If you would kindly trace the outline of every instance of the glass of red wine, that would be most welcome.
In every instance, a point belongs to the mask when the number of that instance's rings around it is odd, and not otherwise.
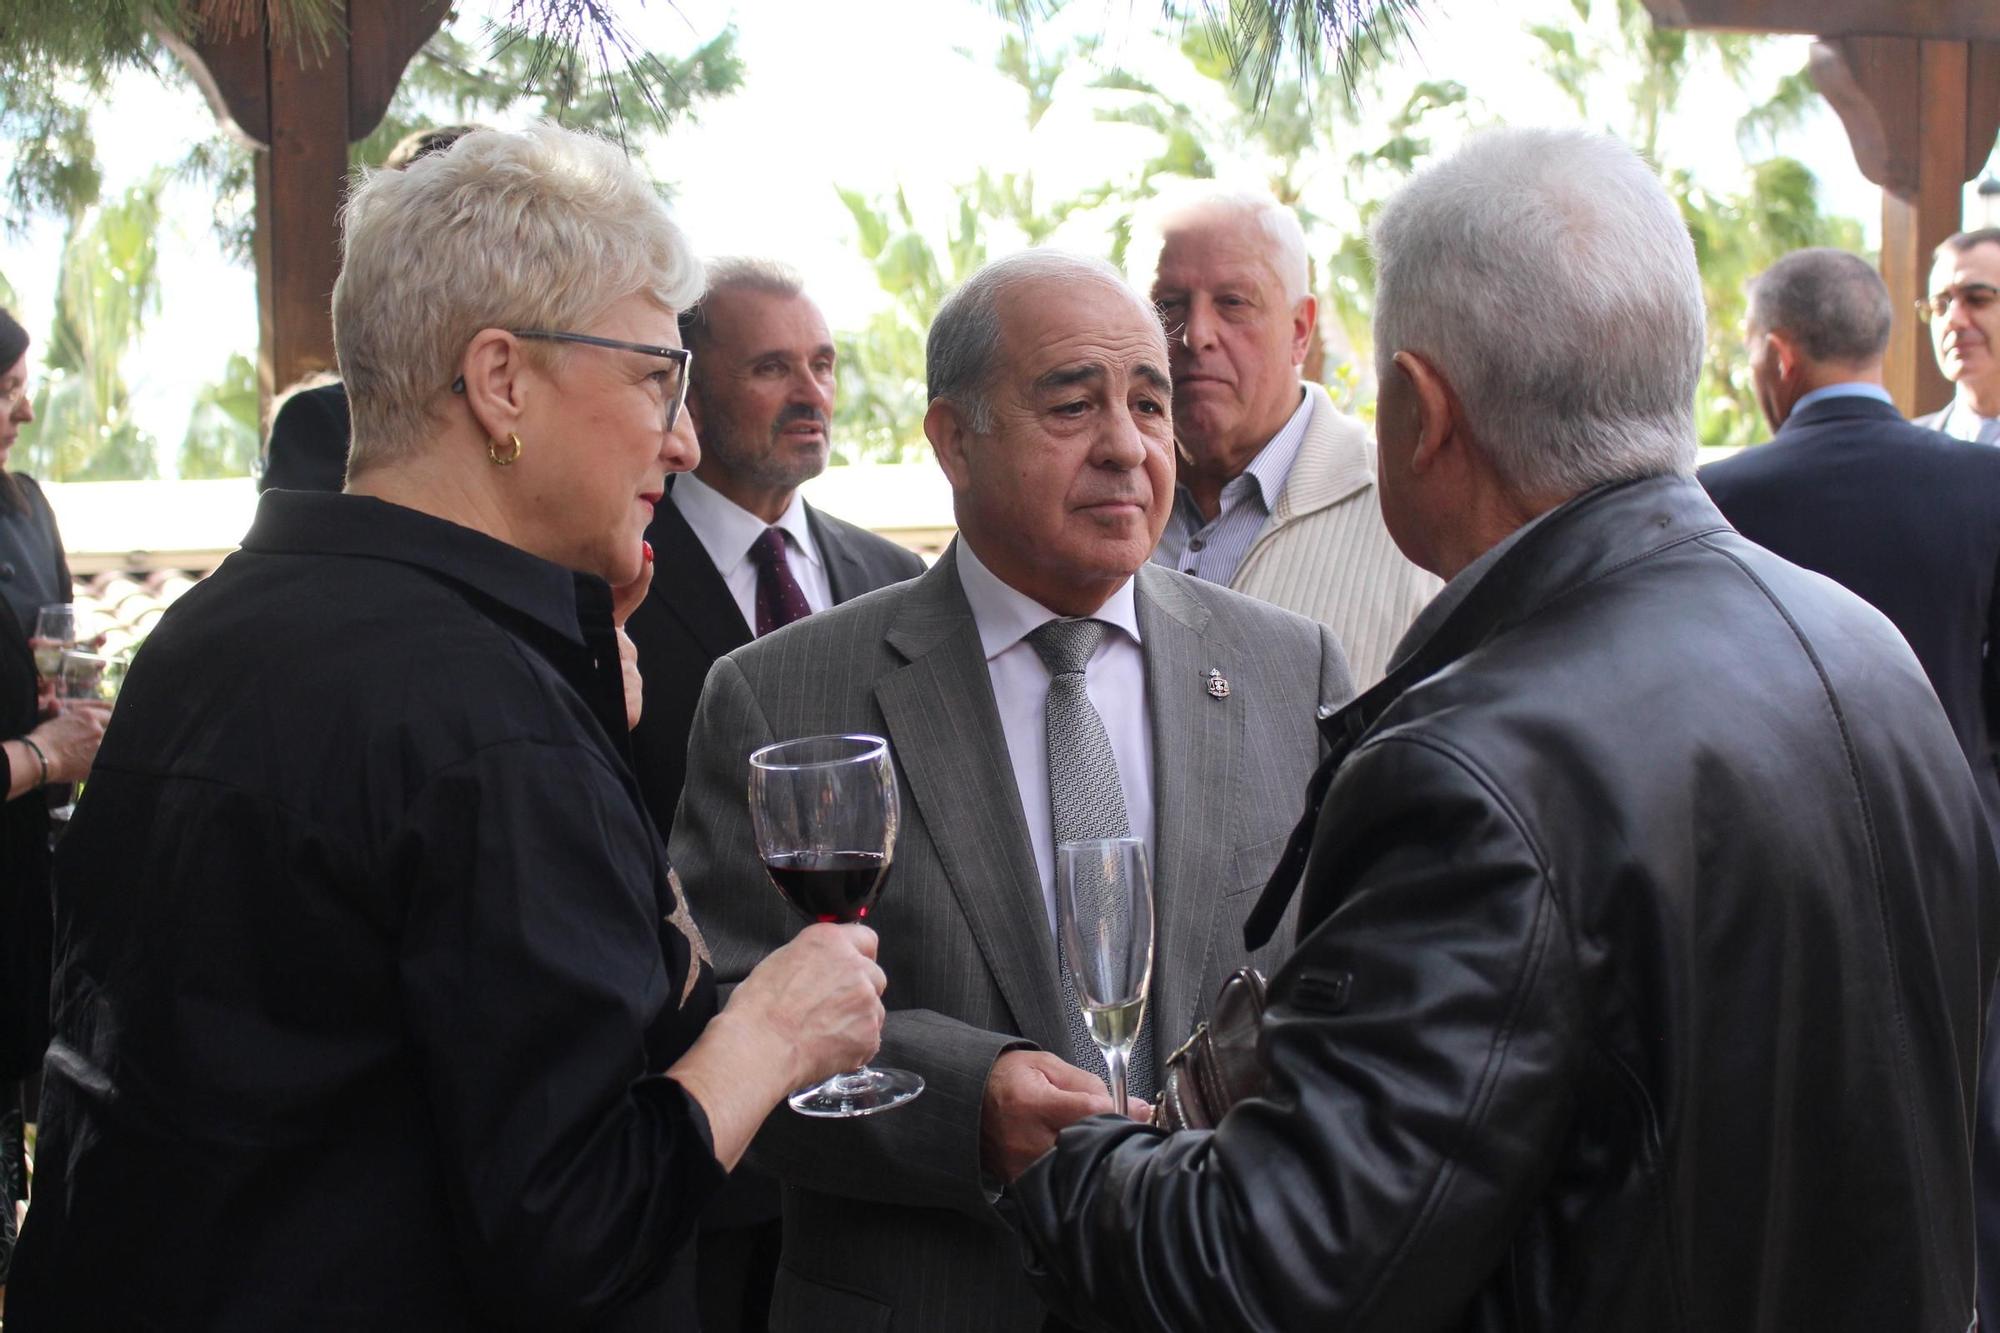
[[[893,860],[899,809],[897,786],[887,741],[878,736],[856,734],[804,738],[767,745],[750,755],[749,806],[759,854],[780,894],[809,922],[852,923],[867,919]],[[924,1080],[908,1071],[862,1067],[790,1095],[789,1104],[803,1115],[838,1118],[866,1115],[901,1105],[923,1092]]]

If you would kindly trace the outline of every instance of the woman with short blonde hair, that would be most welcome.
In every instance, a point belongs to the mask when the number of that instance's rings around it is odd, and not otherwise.
[[[882,978],[865,928],[814,926],[751,973],[717,1014],[710,967],[626,760],[634,697],[613,617],[644,594],[652,568],[641,538],[668,473],[694,464],[676,314],[701,294],[701,268],[652,187],[611,144],[548,126],[468,135],[448,151],[366,179],[351,198],[333,317],[355,428],[347,493],[267,492],[242,550],[169,612],[134,665],[59,866],[58,983],[40,1176],[8,1310],[20,1327],[387,1328],[663,1326],[660,1283],[705,1202],[785,1092],[866,1060],[880,1039]]]

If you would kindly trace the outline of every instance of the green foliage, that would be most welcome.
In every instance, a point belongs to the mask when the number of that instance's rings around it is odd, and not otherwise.
[[[114,203],[102,205],[81,216],[65,243],[55,316],[43,359],[45,375],[34,401],[35,421],[24,428],[15,452],[21,469],[53,482],[156,477],[155,441],[132,421],[121,364],[158,300],[156,236],[164,177],[158,173]]]
[[[259,457],[262,434],[259,412],[258,368],[242,354],[231,354],[221,381],[205,386],[197,396],[181,446],[177,473],[184,480],[250,476]]]
[[[856,224],[858,250],[873,268],[878,283],[892,301],[861,329],[836,334],[840,379],[833,434],[837,461],[910,461],[923,453],[922,419],[928,404],[924,378],[924,342],[930,323],[948,290],[983,263],[987,253],[981,217],[971,197],[962,197],[954,222],[944,233],[944,261],[919,226],[905,194],[900,189],[888,200],[871,200],[856,191],[842,189],[839,196]]]
[[[1170,71],[1104,64],[1098,42],[1071,42],[1053,56],[1037,55],[1029,38],[1007,37],[994,65],[1022,89],[1026,121],[1032,129],[1052,107],[1064,65],[1083,64],[1085,74],[1070,85],[1091,98],[1097,120],[1139,127],[1155,136],[1154,148],[1128,177],[1090,186],[1067,198],[1047,198],[1030,171],[982,170],[959,187],[951,216],[919,220],[901,191],[884,200],[840,192],[856,227],[857,245],[890,303],[862,328],[838,334],[842,368],[835,437],[843,455],[890,461],[922,452],[924,334],[943,295],[992,253],[1047,243],[1074,220],[1103,228],[1110,261],[1122,267],[1137,206],[1171,180],[1213,178],[1225,167],[1258,169],[1278,198],[1300,210],[1325,294],[1322,317],[1340,329],[1340,355],[1310,360],[1309,373],[1327,378],[1340,401],[1354,403],[1366,376],[1345,350],[1366,335],[1374,274],[1362,231],[1345,224],[1352,215],[1366,219],[1379,199],[1429,152],[1433,130],[1445,120],[1462,121],[1470,98],[1464,86],[1447,81],[1422,82],[1384,115],[1368,116],[1353,93],[1366,73],[1313,66],[1311,78],[1259,90],[1255,74],[1232,57],[1234,38],[1211,22],[1195,21],[1171,44],[1205,96],[1177,96],[1164,91]]]
[[[1687,170],[1666,170],[1662,177],[1689,225],[1703,282],[1709,324],[1703,378],[1696,406],[1697,430],[1704,445],[1742,445],[1767,435],[1742,354],[1743,291],[1751,278],[1792,249],[1825,244],[1859,252],[1860,223],[1823,214],[1816,180],[1803,164],[1787,156],[1752,157],[1755,149],[1772,152],[1780,135],[1797,127],[1818,96],[1802,69],[1786,76],[1739,120],[1737,141],[1745,160],[1739,189],[1702,188]],[[1603,0],[1571,0],[1579,23],[1531,25],[1526,30],[1541,43],[1541,69],[1587,118],[1592,108],[1615,107],[1627,113],[1627,121],[1601,125],[1658,163],[1662,134],[1692,77],[1708,71],[1743,89],[1748,83],[1756,40],[1654,28],[1640,0],[1615,0],[1614,23],[1591,22]],[[1622,98],[1604,87],[1622,81]]]
[[[524,103],[535,117],[622,135],[628,111],[635,106],[651,107],[658,128],[665,128],[704,103],[731,94],[741,85],[744,69],[732,27],[683,58],[646,54],[625,68],[593,73],[574,51],[565,52],[556,41],[512,26],[490,30],[479,45],[446,29],[431,39],[412,63],[380,128],[351,148],[350,160],[357,165],[378,166],[397,142],[413,130],[443,123],[473,123],[511,112]]]
[[[52,212],[71,219],[97,202],[102,182],[86,108],[90,99],[102,93],[106,78],[70,80],[49,64],[23,65],[10,62],[0,66],[0,136],[13,146],[13,156],[5,184],[4,226],[17,235],[36,214]]]
[[[9,53],[39,52],[40,61],[11,61],[0,73],[0,134],[14,149],[6,184],[6,224],[18,228],[36,213],[55,213],[68,221],[56,324],[47,343],[46,380],[18,454],[27,468],[56,481],[157,476],[155,441],[132,423],[119,364],[157,300],[155,237],[161,189],[168,181],[191,185],[216,199],[212,223],[227,256],[250,264],[254,218],[254,156],[219,129],[117,204],[99,209],[101,180],[89,111],[119,70],[141,65],[173,85],[191,80],[151,33],[190,34],[183,0],[7,0]],[[634,123],[666,125],[740,86],[744,72],[733,29],[677,60],[635,48],[614,15],[593,0],[516,0],[506,24],[486,29],[486,52],[448,30],[434,37],[413,62],[380,128],[350,150],[355,163],[374,166],[410,130],[448,120],[485,120],[525,104],[531,115],[623,134]],[[199,391],[180,448],[181,476],[244,476],[258,451],[256,376],[249,359],[232,356],[220,381]],[[282,38],[324,42],[335,14],[329,0],[281,0]],[[208,11],[221,28],[261,21],[264,0],[216,0]]]

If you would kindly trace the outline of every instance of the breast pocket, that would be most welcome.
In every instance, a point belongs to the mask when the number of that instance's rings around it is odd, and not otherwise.
[[[1225,896],[1232,897],[1259,892],[1263,889],[1288,843],[1291,830],[1287,830],[1259,843],[1237,849],[1234,857]]]

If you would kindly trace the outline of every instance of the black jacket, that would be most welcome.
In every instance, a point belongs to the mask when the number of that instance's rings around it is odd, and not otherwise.
[[[1173,1136],[1099,1117],[1073,1129],[1016,1184],[1012,1205],[1051,1304],[1078,1323],[1125,1328],[1770,1333],[1962,1333],[1974,1308],[1969,1126],[1984,995],[2000,938],[2000,876],[1976,789],[1921,669],[1887,621],[1848,593],[1782,562],[1731,532],[1692,480],[1658,479],[1595,490],[1552,514],[1506,552],[1411,659],[1325,724],[1333,747],[1300,881],[1299,948],[1275,978],[1261,1046],[1271,1085],[1209,1132]]]
[[[666,1070],[713,1013],[712,974],[676,925],[667,864],[623,755],[624,713],[608,588],[487,536],[374,498],[282,491],[265,494],[244,547],[171,609],[136,658],[57,862],[55,1006],[33,1201],[7,1294],[8,1328],[264,1330],[666,1328],[666,1266],[722,1179],[702,1110]]]
[[[52,921],[49,792],[37,789],[11,801],[0,801],[0,1081],[24,1077],[39,1067],[48,1038],[48,1007]],[[6,598],[0,596],[0,740],[21,737],[40,723],[36,670],[28,639],[35,626],[32,617],[23,625]],[[44,494],[31,477],[14,474],[28,504],[53,534],[55,519]],[[72,579],[57,535],[50,553],[53,583],[63,602],[72,597]],[[7,761],[0,757],[0,777],[7,776]]]
[[[716,659],[752,640],[751,630],[698,538],[669,495],[663,499],[646,534],[655,551],[655,577],[645,600],[625,626],[637,649],[645,691],[640,725],[632,732],[633,764],[663,840],[668,836],[685,778],[688,737],[708,670]],[[922,559],[900,545],[807,506],[807,518],[826,567],[832,599],[837,604],[924,572]]]
[[[1864,397],[1834,397],[1792,412],[1772,441],[1701,469],[1700,479],[1725,517],[1744,535],[1784,558],[1835,580],[1877,608],[1895,624],[1922,663],[1993,811],[2000,817],[2000,783],[1995,774],[1995,726],[2000,723],[2000,661],[1988,657],[1987,646],[2000,626],[2000,449],[1961,441],[1904,421],[1891,405]]]
[[[297,391],[284,401],[273,421],[257,490],[281,489],[336,492],[343,490],[351,435],[351,414],[344,383],[338,381]]]

